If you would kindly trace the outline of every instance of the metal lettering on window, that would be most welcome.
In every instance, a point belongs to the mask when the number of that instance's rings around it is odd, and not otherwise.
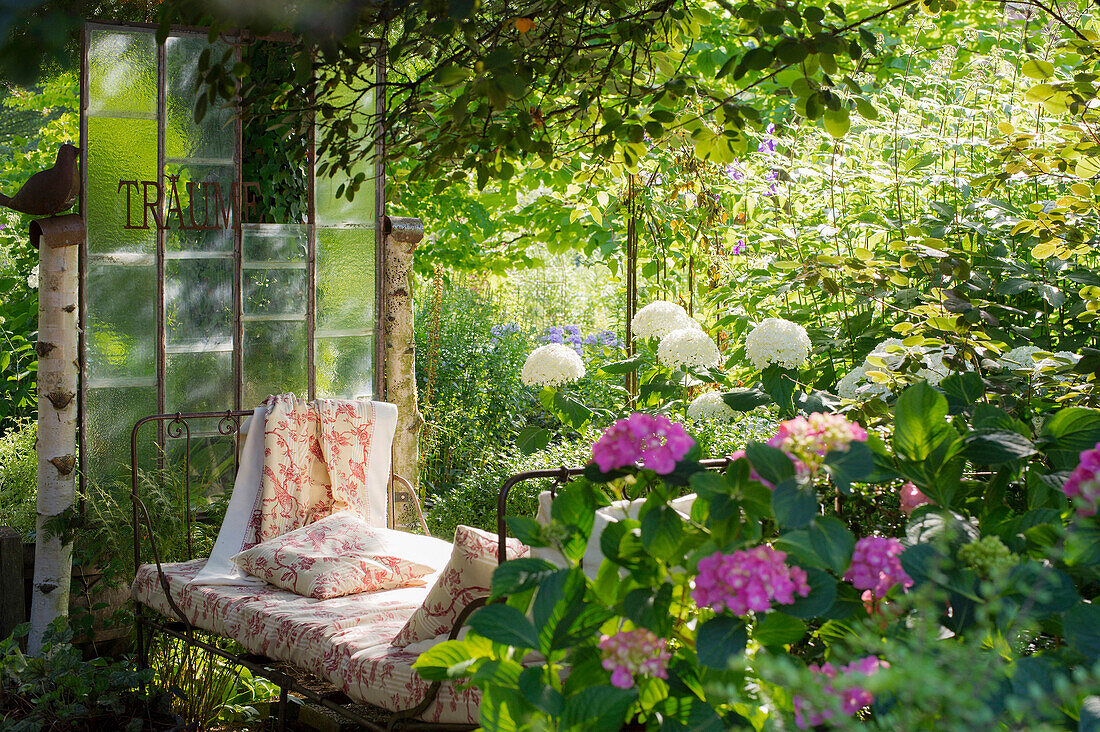
[[[261,208],[260,185],[255,182],[243,182],[243,198],[238,199],[238,183],[232,182],[228,197],[224,196],[221,185],[218,181],[186,181],[184,185],[187,201],[186,209],[179,191],[179,175],[166,175],[167,205],[162,219],[161,208],[165,201],[165,191],[157,181],[119,180],[117,191],[121,194],[125,188],[126,204],[126,221],[123,229],[150,230],[150,217],[158,230],[165,231],[172,229],[205,231],[231,228],[237,232],[242,222],[232,203],[237,200],[244,200],[244,207],[247,219],[255,218]],[[141,225],[135,223],[134,204],[139,206]],[[201,219],[197,218],[196,210],[199,200],[202,204]],[[173,212],[177,218],[178,226],[171,227]]]

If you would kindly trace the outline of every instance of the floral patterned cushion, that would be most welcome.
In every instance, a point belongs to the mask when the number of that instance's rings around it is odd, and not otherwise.
[[[452,553],[449,561],[420,607],[410,618],[394,639],[391,645],[400,648],[450,632],[463,609],[473,600],[488,595],[493,572],[498,564],[498,535],[461,525],[456,528]],[[530,548],[513,538],[507,540],[506,557],[512,559],[527,556]]]
[[[306,597],[327,599],[351,594],[425,584],[424,577],[436,573],[445,566],[450,555],[451,545],[437,539],[371,526],[350,511],[341,511],[313,523],[264,542],[235,555],[232,560],[245,572],[276,586]]]

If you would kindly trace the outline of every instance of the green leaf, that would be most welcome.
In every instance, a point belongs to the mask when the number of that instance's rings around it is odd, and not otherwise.
[[[948,406],[946,398],[923,381],[909,387],[899,396],[895,409],[895,433],[893,442],[896,453],[904,459],[914,462],[921,462],[928,458],[943,441],[954,433],[947,421]]]
[[[757,47],[749,50],[745,55],[742,63],[744,67],[750,70],[763,70],[769,67],[773,60],[773,54],[771,50],[761,47]]]
[[[587,687],[567,699],[560,723],[559,730],[618,730],[625,724],[628,711],[636,697],[636,691],[632,689],[622,689],[607,685]]]
[[[747,645],[748,635],[745,623],[739,618],[722,615],[706,620],[699,628],[696,643],[696,652],[700,663],[706,667],[723,670],[727,670],[730,659],[743,653]]]
[[[471,665],[490,650],[489,645],[483,641],[479,643],[475,638],[465,640],[450,640],[437,644],[418,656],[412,667],[425,679],[431,681],[461,678],[467,675]]]
[[[539,636],[534,627],[525,615],[515,608],[501,604],[493,604],[478,609],[470,616],[469,625],[474,632],[492,641],[525,649],[539,649]]]
[[[811,489],[801,488],[792,479],[781,483],[773,490],[772,501],[772,507],[777,523],[783,528],[799,528],[805,526],[811,522],[816,514],[819,506],[816,493]]]
[[[872,121],[879,119],[879,114],[877,110],[870,101],[862,97],[855,97],[856,110],[864,119]]]
[[[826,470],[838,488],[846,495],[851,493],[851,483],[865,481],[874,472],[874,457],[870,449],[865,442],[852,442],[846,451],[832,451],[826,455],[824,463]]]
[[[736,388],[721,394],[723,400],[731,409],[741,412],[747,412],[757,407],[771,403],[772,399],[767,393],[759,389],[747,388]]]
[[[963,454],[974,463],[980,465],[998,465],[1003,463],[1028,457],[1037,451],[1031,441],[1016,432],[999,430],[989,431],[975,431],[963,436],[964,449]]]
[[[549,715],[560,716],[564,710],[565,700],[561,693],[546,683],[544,671],[541,666],[527,667],[521,672],[518,681],[518,688],[523,697],[533,706]]]
[[[1065,612],[1062,625],[1067,642],[1071,649],[1081,653],[1088,659],[1088,663],[1093,664],[1100,658],[1100,605],[1081,602]]]
[[[678,554],[677,550],[684,535],[684,522],[679,513],[667,506],[659,505],[646,513],[641,522],[641,538],[643,545],[653,556],[668,561],[674,559]]]
[[[749,442],[746,446],[746,457],[761,478],[774,486],[794,477],[795,473],[793,462],[787,455],[777,448],[758,442]]]
[[[1021,69],[1021,73],[1028,78],[1041,81],[1053,77],[1054,73],[1054,66],[1050,62],[1036,58],[1031,58],[1022,64]]]
[[[809,536],[812,547],[824,565],[831,569],[839,575],[844,573],[850,563],[856,540],[854,534],[836,517],[816,516],[809,528]]]
[[[1081,407],[1071,407],[1061,410],[1048,419],[1043,426],[1040,436],[1041,446],[1056,468],[1063,470],[1071,470],[1076,467],[1081,452],[1093,448],[1100,440],[1100,410]]]
[[[761,371],[761,379],[764,389],[772,398],[779,408],[781,416],[794,416],[794,395],[798,389],[797,382],[790,377],[792,372],[774,365],[770,365]]]
[[[522,430],[520,434],[516,439],[516,444],[522,455],[529,455],[544,448],[549,444],[550,438],[550,432],[544,428],[537,426],[528,426]]]
[[[545,559],[530,557],[525,557],[508,561],[499,565],[493,573],[490,599],[493,600],[513,594],[536,588],[550,575],[561,569]]]
[[[849,131],[851,123],[848,110],[844,108],[836,110],[828,110],[824,113],[823,120],[824,126],[827,132],[832,136],[836,138],[842,138]]]
[[[811,619],[824,615],[832,608],[836,601],[838,592],[836,580],[827,573],[819,569],[809,568],[803,568],[806,573],[810,591],[806,597],[801,597],[796,594],[794,603],[782,606],[783,612],[794,617],[804,619]]]
[[[984,395],[984,385],[979,374],[969,371],[949,375],[941,381],[940,387],[944,392],[947,399],[950,414],[958,414],[973,404]]]
[[[754,625],[752,635],[753,639],[765,646],[777,646],[799,642],[805,633],[806,626],[803,621],[781,612],[774,611],[763,615]]]
[[[635,370],[645,362],[641,355],[633,358],[606,364],[600,367],[601,371],[611,374],[625,374]]]

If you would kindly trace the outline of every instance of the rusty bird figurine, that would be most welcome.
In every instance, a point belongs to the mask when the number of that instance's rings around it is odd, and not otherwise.
[[[35,216],[50,216],[67,210],[72,207],[80,193],[80,176],[76,161],[81,150],[74,145],[66,143],[59,149],[54,166],[47,170],[38,172],[31,177],[14,196],[8,197],[0,192],[0,206],[5,206],[19,212]]]

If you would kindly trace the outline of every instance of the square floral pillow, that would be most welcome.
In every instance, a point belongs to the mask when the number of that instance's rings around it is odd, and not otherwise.
[[[456,529],[452,553],[449,561],[423,602],[392,641],[392,646],[400,648],[450,632],[460,613],[472,600],[489,595],[492,575],[498,564],[498,535],[461,525]],[[506,545],[506,557],[510,560],[528,555],[530,549],[517,539],[509,538]]]
[[[348,511],[341,511],[308,525],[269,540],[237,554],[232,559],[244,572],[299,595],[319,599],[327,599],[357,593],[424,585],[426,576],[439,572],[449,561],[452,546],[442,540],[368,525],[364,520]]]

